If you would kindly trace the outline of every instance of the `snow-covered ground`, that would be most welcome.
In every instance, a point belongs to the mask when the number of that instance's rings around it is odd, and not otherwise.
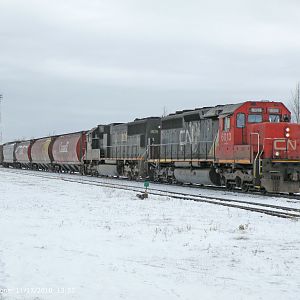
[[[272,217],[225,207],[153,196],[146,200],[139,200],[134,193],[63,181],[59,179],[48,179],[22,174],[16,174],[0,169],[0,299],[144,299],[281,299],[299,299],[300,285],[300,222]]]
[[[243,194],[232,191],[227,191],[225,188],[220,190],[215,190],[207,189],[206,187],[194,186],[193,187],[185,185],[181,186],[152,183],[149,191],[157,192],[155,191],[161,190],[173,192],[212,197],[220,197],[222,198],[236,200],[249,202],[271,204],[281,206],[296,208],[300,208],[300,201],[296,199],[286,198],[282,197],[268,196],[267,197],[262,194],[257,193],[256,195],[250,194]],[[63,179],[87,182],[105,183],[117,185],[128,185],[139,188],[143,189],[143,185],[139,182],[119,179],[100,177],[83,176],[78,174],[58,173],[42,172],[38,172],[30,170],[6,169],[1,169],[0,167],[0,171],[2,170],[6,172],[18,173],[22,172],[22,174],[31,174],[35,176],[48,177],[55,178],[59,177]]]

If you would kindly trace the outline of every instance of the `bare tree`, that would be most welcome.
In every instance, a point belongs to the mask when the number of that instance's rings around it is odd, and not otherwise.
[[[293,117],[294,121],[299,124],[300,122],[300,83],[298,82],[296,86],[295,90],[292,91],[291,110],[292,108]]]

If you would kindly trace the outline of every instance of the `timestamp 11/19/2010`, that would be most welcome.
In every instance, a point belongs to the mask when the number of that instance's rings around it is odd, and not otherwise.
[[[56,288],[51,287],[45,288],[44,286],[43,288],[37,287],[31,287],[5,288],[1,288],[0,286],[0,295],[3,294],[51,294],[74,294],[75,292],[75,288],[65,287],[54,287]]]

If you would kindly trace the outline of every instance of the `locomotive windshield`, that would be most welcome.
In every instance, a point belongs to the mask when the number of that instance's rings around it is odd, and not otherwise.
[[[280,115],[274,114],[270,114],[269,117],[269,122],[278,123],[280,122]]]
[[[260,114],[249,114],[248,117],[248,122],[251,123],[258,123],[262,122],[262,115]]]

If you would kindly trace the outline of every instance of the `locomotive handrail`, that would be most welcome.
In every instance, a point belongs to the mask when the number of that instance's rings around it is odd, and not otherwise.
[[[254,178],[256,178],[257,172],[256,173],[257,169],[256,171],[257,165],[257,161],[259,158],[261,153],[260,152],[260,137],[259,133],[255,132],[256,133],[250,133],[250,140],[252,135],[257,135],[257,153],[253,162],[253,172]],[[252,147],[252,140],[250,144]]]
[[[148,151],[150,160],[151,159],[164,160],[183,159],[184,161],[188,161],[194,158],[199,159],[204,158],[206,159],[211,158],[215,158],[215,141],[198,141],[196,142],[188,142],[182,143],[178,142],[174,143],[168,143],[154,144],[148,145],[149,150]],[[204,144],[205,149],[198,147],[194,151],[192,147],[196,145],[203,147]],[[157,153],[151,152],[151,149],[158,149]]]
[[[126,159],[124,158],[144,159],[148,157],[151,159],[167,159],[171,158],[171,160],[175,158],[177,159],[181,159],[183,155],[183,160],[189,160],[195,158],[200,159],[201,157],[206,159],[210,158],[215,158],[215,141],[199,141],[197,142],[186,142],[183,144],[178,142],[176,143],[151,144],[146,145],[146,150],[139,154],[139,145],[137,144],[133,145],[121,144],[106,146],[101,146],[100,152],[98,153],[99,159],[107,157],[113,159]],[[192,147],[196,145],[200,146],[195,152]],[[151,149],[158,149],[157,153],[152,152]],[[171,152],[166,150],[169,145],[171,149]],[[108,155],[108,150],[110,152]],[[170,155],[170,157],[166,156]]]
[[[109,157],[108,158],[124,159],[126,158],[131,159],[129,158],[139,159],[143,157],[144,155],[144,153],[140,154],[138,153],[138,149],[139,145],[137,144],[133,145],[129,145],[125,144],[123,145],[117,144],[119,145],[107,146],[101,148],[104,150],[111,150],[113,151],[108,155]],[[129,155],[131,156],[129,157],[125,157]],[[115,150],[115,153],[112,152],[114,152]]]
[[[200,141],[196,142],[192,142],[178,143],[174,143],[158,144],[152,144],[147,146],[162,146],[175,145],[179,145],[183,146],[189,144],[193,144],[208,143],[212,143],[215,141]]]

